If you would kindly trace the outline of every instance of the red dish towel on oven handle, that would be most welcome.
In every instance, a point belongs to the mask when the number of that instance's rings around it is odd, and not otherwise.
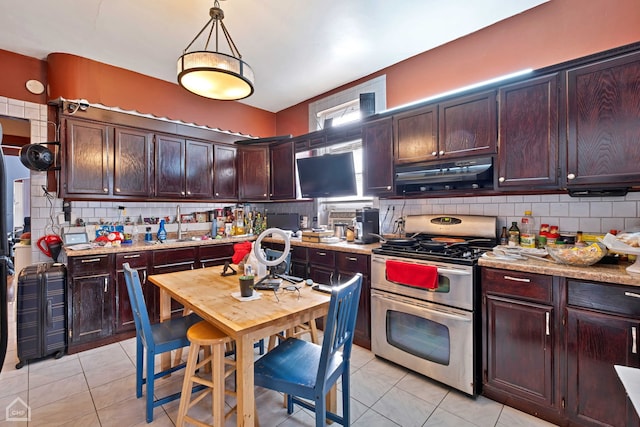
[[[436,289],[438,285],[438,271],[437,267],[433,266],[418,264],[414,264],[391,260],[386,260],[386,277],[389,281],[405,285],[429,289]]]

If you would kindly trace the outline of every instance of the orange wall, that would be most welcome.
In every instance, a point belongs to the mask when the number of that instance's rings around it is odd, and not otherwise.
[[[387,108],[392,108],[444,92],[526,68],[537,69],[635,42],[640,41],[640,0],[552,0],[547,3],[482,30],[389,67],[364,78],[321,95],[277,113],[276,134],[303,134],[308,132],[308,104],[318,99],[375,77],[386,74]]]
[[[67,99],[85,99],[92,103],[97,103],[126,110],[135,110],[141,113],[150,113],[156,116],[177,120],[262,137],[275,135],[275,114],[236,102],[217,101],[203,98],[188,92],[175,83],[153,78],[127,70],[73,55],[61,53],[53,53],[48,56],[48,69],[51,100],[60,97]]]
[[[25,84],[29,80],[34,79],[39,81],[46,85],[47,79],[47,63],[43,61],[4,50],[0,50],[0,96],[15,99],[42,104],[46,103],[46,93],[39,95],[35,95],[27,91]]]

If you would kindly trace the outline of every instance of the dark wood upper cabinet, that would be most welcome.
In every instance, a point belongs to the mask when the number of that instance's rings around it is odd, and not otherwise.
[[[433,160],[437,159],[438,153],[438,142],[437,138],[438,114],[437,104],[429,106],[395,116],[394,115],[395,149],[395,164],[402,164],[419,162]]]
[[[238,190],[236,174],[236,147],[230,145],[214,144],[214,199],[236,199],[238,196]]]
[[[496,91],[488,91],[460,98],[456,98],[439,104],[438,149],[438,156],[443,159],[466,157],[480,155],[490,155],[496,152],[497,129],[496,108]]]
[[[392,118],[388,118],[365,124],[362,129],[363,159],[363,191],[365,195],[390,195],[394,193],[393,129]]]
[[[269,147],[270,165],[270,182],[271,186],[270,197],[273,200],[287,200],[296,198],[296,180],[295,157],[295,146],[293,141],[287,141],[282,143],[274,144]]]
[[[499,140],[497,170],[499,189],[532,189],[546,188],[555,189],[559,188],[558,169],[558,75],[552,74],[499,88]]]
[[[117,196],[133,196],[146,198],[153,194],[152,186],[153,170],[153,134],[149,132],[117,127],[115,130],[114,147],[115,151],[114,160],[114,175],[113,194]]]
[[[238,160],[238,194],[240,200],[267,200],[269,195],[269,147],[265,145],[259,146],[239,147],[237,152]]]
[[[157,197],[177,198],[181,198],[185,196],[185,141],[184,139],[163,135],[156,135],[155,140],[155,193]]]
[[[205,199],[211,199],[213,196],[213,153],[214,149],[213,144],[210,143],[187,140],[185,147],[185,187],[186,197],[190,198]]]
[[[567,116],[567,169],[566,182],[568,187],[586,185],[614,186],[637,185],[640,181],[640,107],[640,51],[614,58],[574,68],[567,71],[567,91],[568,95]]]
[[[62,184],[62,195],[111,195],[110,185],[112,154],[112,128],[104,124],[89,122],[78,120],[66,119],[65,167],[66,177]]]

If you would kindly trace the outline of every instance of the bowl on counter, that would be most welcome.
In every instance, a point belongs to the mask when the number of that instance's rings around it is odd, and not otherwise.
[[[599,243],[594,243],[587,246],[581,246],[562,244],[563,245],[546,246],[546,249],[550,257],[561,264],[576,266],[590,266],[598,262],[607,254],[607,250],[605,246]]]

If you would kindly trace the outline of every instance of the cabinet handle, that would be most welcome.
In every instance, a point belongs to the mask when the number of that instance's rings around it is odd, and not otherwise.
[[[187,191],[187,195],[191,195],[192,194],[191,191]]]
[[[91,259],[85,259],[81,260],[81,263],[90,263],[99,262],[102,260],[99,258],[95,258]]]
[[[328,255],[324,252],[317,252],[317,255],[321,256],[325,256]]]
[[[103,190],[103,192],[107,193],[108,192],[108,188],[106,187],[104,187]]]
[[[502,277],[506,280],[510,280],[513,281],[529,283],[531,282],[531,279],[527,278],[519,278],[505,275],[505,276]]]
[[[218,197],[219,195],[218,191],[217,193],[216,191],[215,196]]]
[[[138,258],[142,255],[138,254],[135,254],[133,255],[125,255],[124,257],[125,259]]]
[[[443,151],[442,149],[439,153],[440,156],[444,155],[445,153],[444,149]]]
[[[350,261],[357,262],[358,259],[355,257],[346,257],[346,260]]]
[[[632,352],[633,354],[637,354],[637,334],[636,327],[632,327],[631,329],[632,335]]]
[[[624,295],[629,297],[640,298],[640,294],[635,293],[631,292],[625,292]]]
[[[108,288],[108,279],[106,276],[104,279],[104,293],[106,293]]]
[[[143,271],[143,283],[146,283],[147,277],[147,273],[146,269],[144,270]]]
[[[184,196],[185,194],[185,192],[183,191],[181,191],[181,195]]]
[[[567,175],[567,179],[570,180],[572,180],[576,178],[576,175],[572,173],[570,173]]]
[[[431,156],[437,156],[437,152],[435,151],[434,150],[431,154],[433,155]]]
[[[545,313],[546,321],[546,335],[549,336],[550,334],[550,313],[548,312]]]
[[[386,188],[389,192],[391,190],[391,186],[387,186]]]
[[[499,179],[499,182],[503,183],[501,182],[505,182],[506,179],[503,177],[499,177],[498,181]]]
[[[116,188],[115,191],[119,193],[121,191],[120,188]]]

